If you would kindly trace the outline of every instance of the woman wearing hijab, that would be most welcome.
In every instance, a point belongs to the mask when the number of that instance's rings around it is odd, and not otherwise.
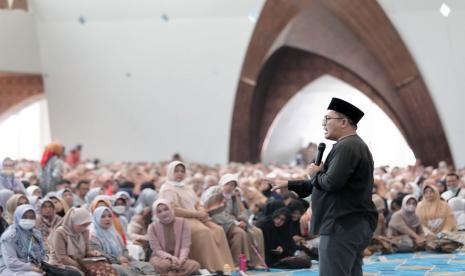
[[[159,199],[153,204],[152,213],[156,216],[157,220],[150,225],[148,229],[148,234],[152,254],[150,262],[158,273],[163,275],[171,273],[177,273],[180,275],[190,275],[196,272],[200,269],[200,264],[197,262],[188,258],[190,252],[191,238],[191,230],[187,221],[183,218],[175,217],[174,211],[169,201],[164,199]]]
[[[306,210],[306,208],[303,202],[299,199],[292,199],[287,206],[288,209],[290,213],[289,227],[290,235],[291,233],[293,239],[296,243],[297,244],[302,244],[304,240],[303,235],[303,233],[301,233],[301,229],[300,220],[302,216]]]
[[[205,191],[203,198],[205,199],[204,206],[209,212],[213,221],[223,227],[229,243],[235,266],[239,266],[240,255],[244,254],[250,267],[257,267],[260,263],[260,257],[264,255],[264,248],[263,235],[260,229],[248,223],[250,215],[241,202],[241,198],[234,194],[235,189],[237,188],[238,182],[237,176],[230,174],[226,174],[220,178],[219,185],[211,187]]]
[[[26,195],[29,197],[35,196],[40,197],[42,196],[42,192],[39,186],[35,185],[32,185],[27,188],[26,189]]]
[[[280,267],[280,261],[286,257],[293,256],[298,247],[295,244],[289,231],[288,222],[290,219],[290,211],[285,207],[273,211],[272,216],[268,216],[256,225],[263,231],[265,246],[265,259],[268,266],[273,267]]]
[[[126,216],[126,212],[128,208],[126,197],[114,195],[112,198],[112,209],[114,213],[120,220],[125,233],[127,233],[128,229],[128,226],[129,222]]]
[[[114,228],[112,218],[114,214],[108,207],[100,206],[95,209],[92,218],[92,223],[90,229],[90,243],[92,248],[98,251],[109,260],[112,265],[118,272],[120,276],[144,275],[149,274],[154,274],[155,271],[151,264],[137,261],[130,257],[121,237]]]
[[[25,195],[21,194],[15,194],[10,197],[6,203],[6,207],[7,211],[5,215],[6,215],[6,219],[9,225],[13,223],[13,215],[17,207],[21,205],[28,204],[29,204],[29,200],[28,199]]]
[[[389,223],[388,228],[388,235],[393,238],[403,235],[408,235],[413,241],[416,247],[422,247],[425,243],[425,238],[420,221],[420,219],[415,212],[417,208],[417,200],[414,195],[408,195],[403,198],[401,209],[393,214]]]
[[[56,186],[63,177],[63,171],[64,163],[62,158],[64,151],[64,147],[60,144],[56,143],[52,143],[47,145],[43,153],[40,164],[40,179],[41,177],[40,183],[43,193],[46,194],[51,191],[56,191]]]
[[[11,190],[16,193],[25,193],[25,188],[22,182],[14,175],[15,163],[12,159],[7,157],[3,160],[2,165],[2,169],[0,173],[0,189],[6,189]]]
[[[457,223],[457,230],[460,231],[464,231],[465,229],[465,199],[457,197],[454,197],[448,201],[448,203],[452,210],[456,219]]]
[[[63,218],[68,211],[69,209],[69,207],[65,200],[58,196],[52,195],[47,197],[54,203],[55,211],[57,215]]]
[[[18,207],[14,213],[14,223],[5,231],[1,237],[1,250],[0,275],[5,276],[38,276],[42,275],[42,271],[40,267],[41,262],[47,259],[40,231],[34,228],[35,224],[36,214],[33,206],[26,204]]]
[[[118,191],[115,196],[115,206],[118,199],[125,199],[126,207],[123,215],[125,216],[128,222],[132,219],[132,217],[135,213],[135,211],[133,207],[130,206],[133,204],[133,200],[129,193],[125,191]]]
[[[52,200],[48,198],[40,201],[39,213],[36,222],[36,228],[41,232],[47,252],[49,252],[48,239],[50,234],[56,226],[60,224],[63,218],[59,216],[55,213],[55,206]]]
[[[110,209],[111,210],[112,206],[110,201],[110,197],[106,195],[98,195],[93,201],[90,206],[90,209],[91,213],[95,213],[94,212],[97,207],[104,206]],[[112,216],[113,224],[113,225],[117,232],[120,236],[123,241],[124,245],[127,245],[127,240],[126,233],[123,227],[123,225],[120,218],[115,214]]]
[[[69,189],[67,187],[56,192],[57,197],[61,198],[66,202],[69,207],[73,207],[74,201],[74,196],[73,192]]]
[[[155,190],[150,188],[146,188],[140,193],[136,203],[135,211],[136,213],[140,213],[144,208],[151,208],[153,204],[156,200],[158,198],[158,194]]]
[[[200,263],[202,268],[206,268],[210,271],[222,271],[225,264],[233,265],[233,261],[227,240],[223,228],[210,221],[208,213],[199,208],[199,199],[191,187],[185,185],[184,180],[186,172],[186,167],[181,161],[172,161],[167,168],[167,177],[168,181],[163,184],[160,193],[160,197],[171,202],[176,216],[185,218],[190,226],[192,235],[191,255]]]
[[[81,259],[87,257],[101,256],[101,253],[95,250],[91,250],[90,245],[88,228],[92,221],[91,213],[87,209],[81,208],[71,208],[66,214],[61,225],[57,227],[53,234],[50,236],[51,250],[51,263],[81,272],[82,273],[80,265],[76,259]],[[117,275],[114,269],[105,263],[105,275]],[[86,269],[93,270],[92,266],[86,266]]]
[[[423,199],[420,201],[416,210],[416,213],[420,219],[421,224],[427,229],[434,234],[445,231],[452,231],[456,230],[456,221],[453,213],[449,206],[445,201],[441,200],[439,193],[435,187],[430,185],[426,185],[423,189]]]

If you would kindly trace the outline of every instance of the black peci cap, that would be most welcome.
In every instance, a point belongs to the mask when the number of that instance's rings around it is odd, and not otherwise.
[[[350,103],[338,98],[333,97],[327,109],[329,110],[333,110],[335,111],[343,114],[353,121],[354,124],[357,124],[364,115],[364,112],[363,112],[358,108]]]

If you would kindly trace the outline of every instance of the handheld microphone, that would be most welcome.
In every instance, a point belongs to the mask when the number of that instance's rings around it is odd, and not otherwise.
[[[320,143],[318,146],[318,151],[317,156],[315,162],[316,165],[319,166],[320,166],[322,159],[323,155],[323,151],[324,152],[326,147],[325,143]]]

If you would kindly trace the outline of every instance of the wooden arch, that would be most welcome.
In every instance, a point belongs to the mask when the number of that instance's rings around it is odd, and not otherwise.
[[[436,165],[442,159],[453,165],[452,155],[440,119],[428,90],[412,57],[395,29],[376,1],[352,0],[268,0],[265,4],[248,48],[237,90],[233,114],[230,142],[230,160],[244,162],[248,161],[257,162],[260,158],[260,152],[267,132],[275,117],[288,100],[306,85],[324,74],[330,74],[354,86],[374,101],[387,114],[400,130],[417,158],[421,159],[424,165]]]

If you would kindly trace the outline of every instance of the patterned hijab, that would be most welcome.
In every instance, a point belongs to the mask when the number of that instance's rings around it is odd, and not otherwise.
[[[93,214],[92,218],[92,222],[90,230],[90,234],[98,239],[102,247],[105,252],[114,256],[119,256],[122,254],[124,247],[123,241],[112,223],[109,229],[106,229],[101,226],[101,219],[105,211],[109,212],[113,217],[112,211],[107,207],[101,206],[96,208]]]
[[[37,215],[35,210],[33,206],[28,204],[24,204],[15,209],[13,224],[9,226],[5,233],[1,237],[1,242],[15,241],[16,245],[16,254],[20,259],[29,261],[40,262],[46,259],[46,253],[44,249],[43,238],[39,230],[35,228],[28,230],[22,228],[19,223],[25,213],[29,211],[33,211],[35,215]],[[8,256],[3,256],[4,258]]]

